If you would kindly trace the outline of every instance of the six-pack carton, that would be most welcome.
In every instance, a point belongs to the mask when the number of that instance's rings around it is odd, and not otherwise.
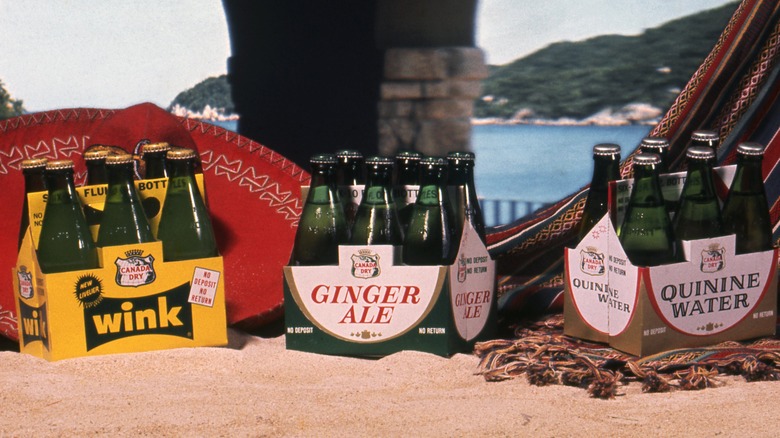
[[[735,254],[735,235],[683,242],[684,261],[667,265],[648,267],[633,266],[620,244],[614,224],[621,224],[633,181],[623,180],[610,185],[610,211],[575,248],[565,248],[564,332],[568,335],[608,344],[627,353],[642,356],[676,348],[703,346],[729,340],[744,340],[775,334],[777,295],[777,249],[749,254]],[[665,199],[674,201],[679,199],[686,176],[684,172],[662,175],[661,184]],[[734,174],[735,165],[716,168],[718,193],[723,200]]]
[[[170,262],[164,262],[162,241],[99,248],[100,268],[58,273],[42,274],[35,252],[45,209],[46,191],[28,195],[30,225],[24,238],[13,273],[13,279],[18,318],[20,351],[50,360],[57,360],[74,357],[186,347],[227,345],[223,258],[216,257]],[[167,179],[135,181],[136,187],[150,218],[150,224],[155,233],[165,196]],[[94,238],[98,234],[95,218],[99,217],[106,189],[105,184],[76,188],[86,211]],[[198,174],[197,179],[203,193],[202,175]]]
[[[405,350],[416,350],[447,356],[460,352],[470,352],[476,341],[487,339],[494,334],[496,323],[495,264],[473,226],[468,221],[462,232],[461,242],[455,262],[448,266],[407,266],[400,263],[400,249],[389,245],[357,246],[345,245],[339,246],[339,264],[330,266],[284,266],[286,343],[288,349],[328,354],[359,356],[382,356]]]

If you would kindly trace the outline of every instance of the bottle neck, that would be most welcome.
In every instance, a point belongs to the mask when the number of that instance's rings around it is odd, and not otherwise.
[[[689,167],[686,176],[686,181],[683,190],[682,197],[712,197],[716,196],[712,177],[712,165],[709,161],[703,160],[690,160]]]
[[[738,158],[736,173],[730,191],[735,193],[748,194],[759,194],[764,192],[764,183],[762,173],[763,156],[746,156],[740,155]]]
[[[332,165],[313,165],[309,192],[307,198],[307,202],[314,202],[319,203],[328,202],[326,203],[335,202],[336,198],[335,181],[336,178],[335,169]]]
[[[618,160],[611,157],[596,156],[594,159],[594,169],[590,189],[595,191],[606,192],[608,189],[609,182],[619,179],[619,164]]]
[[[150,152],[145,154],[144,153],[145,173],[145,178],[148,179],[162,178],[167,176],[166,167],[166,152]]]
[[[25,193],[30,193],[42,191],[46,191],[45,167],[38,168],[26,169],[23,171],[25,183]]]
[[[417,203],[423,205],[438,205],[446,200],[446,198],[443,194],[443,188],[445,183],[446,171],[443,166],[426,169],[421,177],[420,188],[417,200]]]
[[[128,163],[126,164],[116,164],[107,166],[108,174],[108,183],[109,187],[116,186],[127,186],[133,184],[133,163]]]
[[[194,164],[193,160],[183,159],[177,160],[170,160],[170,173],[169,178],[194,177]]]
[[[398,168],[398,172],[396,180],[396,185],[404,186],[407,185],[418,185],[418,179],[419,170],[418,163],[407,162],[409,163],[401,164]]]
[[[107,170],[104,160],[87,160],[85,163],[87,170],[87,179],[86,184],[89,185],[104,184],[108,183]]]
[[[658,169],[654,166],[636,166],[634,169],[634,186],[631,195],[631,199],[643,203],[662,203],[663,199],[661,194],[658,176]]]
[[[61,204],[70,203],[78,201],[78,195],[76,194],[74,182],[74,172],[72,168],[70,169],[60,169],[47,172],[46,178],[46,182],[48,189],[48,198],[47,202]]]

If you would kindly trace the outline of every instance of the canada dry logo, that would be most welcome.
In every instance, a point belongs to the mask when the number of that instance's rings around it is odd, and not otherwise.
[[[466,258],[464,253],[461,254],[458,260],[457,281],[460,283],[464,283],[467,278],[468,266]]]
[[[606,271],[605,266],[605,258],[603,253],[599,252],[597,248],[588,246],[580,251],[580,270],[587,275],[598,276],[604,275]]]
[[[118,257],[115,261],[117,269],[115,279],[116,283],[120,286],[127,287],[136,287],[153,283],[157,277],[153,266],[154,258],[151,254],[142,258],[143,251],[135,249],[124,252],[127,258],[123,259]]]
[[[26,266],[22,265],[17,272],[19,292],[20,296],[26,299],[32,298],[33,294],[33,290],[32,273],[27,270]]]
[[[362,249],[357,252],[359,253],[351,255],[352,263],[352,275],[356,278],[361,278],[366,279],[380,276],[381,270],[379,263],[379,255],[368,249]]]
[[[717,272],[725,268],[725,248],[716,243],[714,243],[707,248],[702,250],[701,255],[700,271],[704,273],[712,273]]]

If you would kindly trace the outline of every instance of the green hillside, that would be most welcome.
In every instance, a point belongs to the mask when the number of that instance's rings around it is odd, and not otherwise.
[[[230,86],[226,74],[221,76],[208,78],[189,89],[178,94],[171,103],[169,109],[177,105],[188,109],[194,112],[202,112],[207,105],[214,109],[222,109],[222,114],[233,114],[235,110],[231,95]]]
[[[491,74],[483,83],[483,98],[476,103],[475,116],[509,118],[520,110],[531,110],[534,117],[552,119],[564,117],[581,119],[607,108],[618,109],[629,103],[646,103],[658,108],[668,107],[712,48],[737,6],[736,2],[673,21],[635,36],[606,35],[575,43],[567,42],[556,43],[523,58],[502,66],[491,66]]]

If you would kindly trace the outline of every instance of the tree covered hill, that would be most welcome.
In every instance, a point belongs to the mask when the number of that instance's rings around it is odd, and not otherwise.
[[[193,87],[178,94],[171,103],[169,109],[170,110],[177,106],[181,107],[193,112],[202,113],[207,106],[213,110],[215,110],[224,115],[229,115],[235,113],[235,108],[232,100],[229,82],[226,75],[208,78]]]
[[[21,100],[14,99],[6,89],[1,79],[0,81],[0,120],[1,120],[21,115],[25,112],[23,105],[23,101]]]
[[[523,58],[502,66],[491,66],[491,74],[483,83],[483,98],[475,104],[475,117],[511,118],[521,110],[535,118],[555,119],[564,117],[582,119],[607,108],[615,110],[632,103],[644,103],[660,108],[668,107],[712,48],[737,6],[737,2],[672,21],[636,36],[605,35],[578,42],[564,42],[556,43]]]

